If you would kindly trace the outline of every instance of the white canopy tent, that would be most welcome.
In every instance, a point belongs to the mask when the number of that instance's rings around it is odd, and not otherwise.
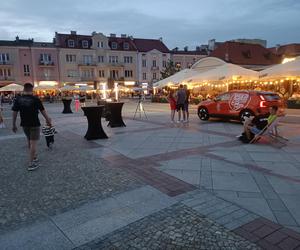
[[[300,77],[300,57],[298,57],[293,61],[291,61],[283,64],[279,64],[266,69],[261,71],[259,74],[260,79],[270,79],[296,77]]]
[[[59,88],[56,86],[51,86],[41,85],[36,87],[35,86],[34,91],[52,90],[56,90]]]
[[[162,88],[170,84],[178,84],[184,82],[185,82],[189,79],[195,76],[213,69],[222,65],[226,64],[226,62],[218,58],[212,57],[208,57],[201,59],[194,64],[191,68],[192,69],[185,69],[167,78],[153,84],[154,87]]]
[[[258,80],[258,72],[252,70],[246,69],[240,66],[234,64],[228,63],[222,65],[208,71],[199,74],[192,77],[188,79],[187,80],[188,83],[196,83],[212,81],[217,81],[215,82],[222,81],[243,80]]]
[[[8,91],[15,92],[19,92],[23,91],[23,86],[18,84],[13,84],[15,83],[11,84],[10,84],[4,87],[0,88],[0,92],[10,92]]]
[[[66,85],[58,90],[63,91],[73,91],[78,90],[78,87],[67,85]]]

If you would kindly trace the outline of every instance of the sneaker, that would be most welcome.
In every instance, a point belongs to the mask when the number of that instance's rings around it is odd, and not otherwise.
[[[49,143],[49,147],[48,145],[49,150],[52,150],[53,148],[53,143]]]
[[[33,164],[34,163],[38,164],[39,162],[39,160],[36,155],[33,160]]]
[[[185,123],[186,123],[190,122],[187,120],[182,121]]]
[[[178,120],[177,123],[180,123],[180,120]]]
[[[32,163],[30,166],[28,166],[27,170],[30,171],[36,170],[39,166],[37,163],[33,162]]]

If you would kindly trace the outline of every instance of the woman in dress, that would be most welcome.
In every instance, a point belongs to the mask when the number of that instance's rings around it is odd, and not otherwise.
[[[169,93],[167,98],[169,102],[171,111],[171,122],[175,123],[174,122],[174,120],[176,108],[176,100],[174,96],[174,92],[172,89]]]

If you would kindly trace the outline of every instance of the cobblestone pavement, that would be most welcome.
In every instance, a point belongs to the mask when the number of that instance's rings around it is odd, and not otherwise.
[[[202,216],[192,209],[180,204],[177,204],[153,214],[114,232],[76,249],[78,250],[99,249],[173,249],[184,249],[186,250],[193,249],[261,249],[239,236],[238,236],[208,219]]]
[[[131,176],[124,171],[109,168],[102,162],[93,155],[89,153],[87,149],[91,147],[99,147],[99,145],[92,143],[87,143],[82,146],[81,139],[76,141],[76,135],[71,139],[61,136],[57,136],[53,151],[46,150],[44,139],[39,141],[40,153],[39,157],[41,166],[37,171],[30,173],[26,170],[27,164],[26,143],[25,138],[14,139],[1,141],[0,196],[0,205],[1,209],[0,224],[0,233],[20,226],[20,224],[24,224],[45,218],[50,215],[57,214],[97,199],[102,199],[111,195],[138,187],[143,184]]]
[[[127,127],[111,129],[103,125],[109,139],[89,142],[83,139],[87,126],[86,119],[81,112],[66,115],[61,114],[62,104],[45,104],[58,131],[54,151],[46,150],[44,139],[39,142],[42,168],[29,174],[26,170],[27,161],[25,140],[21,129],[15,136],[9,128],[0,130],[0,151],[1,155],[0,168],[0,214],[0,249],[4,246],[10,249],[70,249],[91,242],[80,248],[113,249],[152,249],[202,249],[244,249],[261,247],[265,249],[294,249],[300,246],[300,235],[294,231],[300,231],[299,197],[300,193],[300,153],[299,112],[294,112],[284,119],[280,132],[290,139],[286,146],[279,145],[262,140],[256,145],[243,145],[234,138],[241,130],[240,124],[233,122],[221,122],[217,120],[202,122],[196,116],[195,107],[191,107],[190,124],[169,124],[168,104],[144,104],[149,120],[132,120],[137,103],[128,102],[124,107],[124,116]],[[6,125],[10,123],[10,111],[6,108],[4,115]]]

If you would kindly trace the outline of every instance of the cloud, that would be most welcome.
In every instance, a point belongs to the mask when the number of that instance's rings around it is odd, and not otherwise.
[[[93,31],[103,32],[104,34],[115,33],[119,34],[124,33],[138,37],[155,38],[163,37],[169,48],[177,46],[182,47],[186,45],[193,46],[205,43],[212,38],[222,41],[237,38],[258,38],[267,39],[270,46],[279,43],[300,42],[299,24],[300,20],[300,1],[294,0],[217,0],[207,1],[191,0],[187,1],[177,0],[154,0],[150,2],[145,0],[116,0],[112,1],[104,0],[99,1],[59,0],[46,1],[36,0],[12,0],[1,3],[0,15],[1,23],[0,29],[1,39],[12,39],[17,35],[24,38],[33,37],[37,40],[51,41],[55,31],[64,32],[75,30],[83,34],[89,34]]]

